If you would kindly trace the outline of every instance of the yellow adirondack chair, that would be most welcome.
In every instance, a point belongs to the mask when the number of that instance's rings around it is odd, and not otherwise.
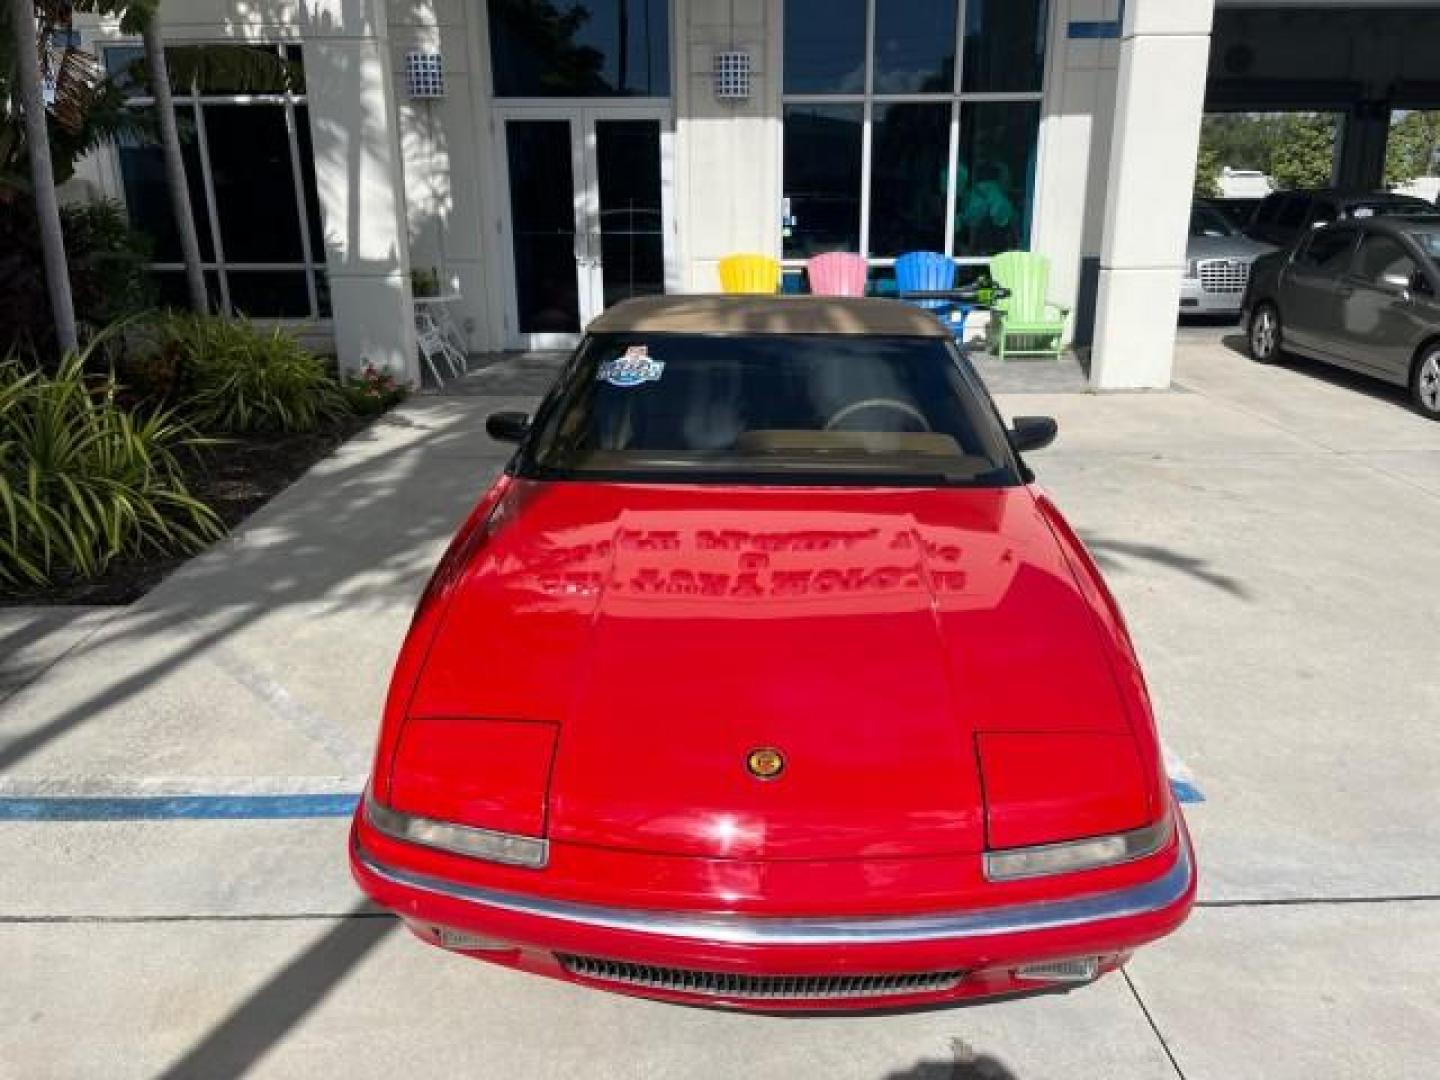
[[[720,259],[719,272],[723,292],[733,294],[775,294],[780,288],[781,268],[778,261],[767,256],[755,254],[733,254]]]

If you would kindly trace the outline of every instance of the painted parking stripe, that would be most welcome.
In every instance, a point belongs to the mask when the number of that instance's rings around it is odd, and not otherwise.
[[[0,776],[0,798],[39,798],[209,796],[353,795],[363,789],[367,778],[363,772],[346,775],[244,776],[233,775],[142,777],[95,774],[83,774],[58,777],[30,776]]]
[[[108,776],[76,776],[60,778],[0,777],[0,822],[167,820],[271,820],[344,817],[352,814],[366,779],[362,775],[333,776],[243,777],[234,776],[141,778]],[[1169,746],[1161,745],[1164,765],[1175,798],[1184,805],[1207,801],[1191,770]]]
[[[1170,783],[1172,791],[1179,802],[1183,804],[1191,804],[1202,803],[1206,801],[1204,794],[1190,782],[1171,778]]]
[[[138,820],[266,820],[347,817],[353,812],[359,797],[358,792],[342,793],[268,795],[199,795],[48,797],[0,797],[0,821],[115,821]]]
[[[269,795],[209,795],[0,797],[0,822],[83,822],[155,820],[272,820],[347,817],[353,812],[359,797],[359,792],[337,793]],[[1170,784],[1178,801],[1185,805],[1205,802],[1203,793],[1189,781],[1171,778]]]
[[[1176,799],[1183,804],[1193,804],[1206,802],[1206,798],[1196,782],[1193,773],[1183,760],[1167,745],[1162,743],[1161,748],[1163,761],[1167,776]]]

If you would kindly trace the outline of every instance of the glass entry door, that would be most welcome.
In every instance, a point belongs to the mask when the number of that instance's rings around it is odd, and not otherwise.
[[[504,109],[497,119],[500,159],[505,165],[507,213],[502,219],[509,274],[508,344],[513,348],[563,348],[572,346],[587,323],[607,307],[629,297],[665,293],[674,266],[670,187],[670,136],[666,112],[652,109],[517,107]]]

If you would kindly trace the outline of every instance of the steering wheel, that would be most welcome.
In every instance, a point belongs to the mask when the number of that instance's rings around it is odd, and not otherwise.
[[[919,423],[923,431],[928,432],[933,431],[926,417],[915,406],[900,400],[889,398],[871,398],[857,401],[843,407],[829,417],[824,424],[824,430],[829,431],[834,430],[846,419],[855,413],[874,408],[879,408],[901,413]]]

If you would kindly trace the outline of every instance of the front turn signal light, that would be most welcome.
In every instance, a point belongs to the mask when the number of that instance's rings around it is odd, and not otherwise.
[[[1146,857],[1160,851],[1169,841],[1173,832],[1173,820],[1169,814],[1154,824],[1134,831],[1072,841],[985,852],[984,865],[986,877],[993,881],[1005,881],[1067,873],[1115,865]]]
[[[367,792],[365,800],[365,817],[380,832],[392,838],[454,853],[501,863],[539,869],[548,862],[548,842],[544,839],[499,832],[435,820],[394,810],[381,805]]]

